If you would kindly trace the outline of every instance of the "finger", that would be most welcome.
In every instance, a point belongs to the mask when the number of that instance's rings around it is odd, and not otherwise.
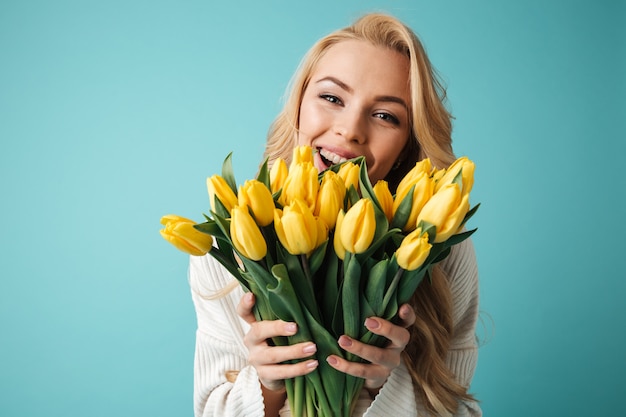
[[[349,352],[369,362],[374,365],[380,365],[390,370],[395,368],[400,365],[402,349],[393,347],[386,347],[386,348],[369,345],[344,335],[343,335],[337,340],[340,347]]]
[[[292,364],[280,364],[268,365],[257,368],[257,373],[262,383],[269,388],[276,386],[275,381],[287,379],[308,374],[317,368],[319,364],[317,360],[313,359],[308,360]]]
[[[256,321],[256,319],[253,312],[253,308],[255,303],[255,299],[254,294],[248,292],[243,295],[241,299],[237,306],[237,314],[248,323],[250,324]]]
[[[408,343],[410,338],[410,334],[408,330],[400,325],[396,325],[387,320],[376,317],[370,317],[365,320],[365,327],[373,333],[387,338],[390,342],[390,346],[403,349]]]
[[[378,388],[386,381],[390,373],[389,370],[381,366],[377,365],[352,362],[335,355],[329,355],[327,359],[328,364],[339,371],[356,377],[366,379],[366,388]]]
[[[297,333],[298,328],[296,324],[291,322],[287,322],[280,320],[269,320],[252,323],[250,329],[244,337],[245,344],[255,345],[260,343],[264,343],[268,339],[279,336],[291,336]]]
[[[260,367],[269,365],[280,364],[289,361],[293,361],[306,358],[310,358],[317,350],[316,345],[310,341],[286,346],[271,346],[258,347],[250,352],[249,358],[249,362],[256,367]]]
[[[411,326],[415,323],[416,319],[416,315],[414,309],[408,304],[403,304],[400,308],[398,314],[400,321],[401,322],[397,323],[403,327],[407,328]]]

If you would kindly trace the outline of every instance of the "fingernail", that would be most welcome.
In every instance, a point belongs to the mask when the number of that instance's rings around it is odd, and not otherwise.
[[[371,318],[367,318],[365,321],[365,326],[369,329],[376,329],[380,327],[380,323],[378,321]]]
[[[312,343],[307,345],[303,348],[303,353],[310,354],[315,353],[317,350],[317,348],[315,344]]]
[[[306,365],[307,368],[316,368],[318,365],[318,361],[316,360],[311,360],[313,361],[309,361]]]
[[[407,316],[409,313],[409,307],[405,305],[404,305],[400,308],[399,315],[402,316]]]
[[[332,356],[328,356],[326,360],[331,365],[337,365],[338,361],[336,357]]]
[[[253,302],[253,294],[249,292],[248,292],[244,294],[246,304],[252,304]]]
[[[338,340],[339,345],[346,347],[348,347],[352,346],[352,342],[351,339],[345,336],[341,336]]]
[[[294,323],[287,323],[285,326],[285,330],[287,333],[294,334],[297,332],[297,325]]]

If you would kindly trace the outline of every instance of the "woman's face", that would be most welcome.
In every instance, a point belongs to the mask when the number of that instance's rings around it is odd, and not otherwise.
[[[408,141],[410,132],[409,119],[409,59],[396,51],[372,45],[366,41],[350,40],[341,42],[330,47],[314,69],[309,84],[304,92],[300,108],[298,144],[311,146],[315,151],[315,166],[321,171],[334,164],[359,156],[365,156],[371,183],[386,177]]]

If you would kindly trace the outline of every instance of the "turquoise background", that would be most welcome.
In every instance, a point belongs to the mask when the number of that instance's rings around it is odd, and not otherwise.
[[[624,220],[626,212],[623,159],[626,151],[626,9],[624,1],[313,1],[305,3],[282,1],[9,1],[0,1],[0,216],[2,220],[0,262],[0,416],[192,416],[193,363],[195,318],[186,277],[187,258],[160,238],[160,215],[175,213],[199,220],[208,209],[205,178],[219,171],[225,155],[234,149],[234,166],[240,181],[253,175],[260,159],[266,130],[279,108],[288,81],[303,54],[317,38],[346,25],[363,12],[379,10],[394,13],[417,31],[446,83],[455,120],[454,141],[457,154],[470,156],[477,164],[474,200],[483,204],[470,225],[479,227],[475,242],[480,265],[482,314],[480,359],[472,390],[482,400],[485,416],[597,416],[618,414],[626,394]]]

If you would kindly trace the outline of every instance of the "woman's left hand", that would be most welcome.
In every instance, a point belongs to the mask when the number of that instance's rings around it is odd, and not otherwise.
[[[347,374],[365,379],[365,386],[371,394],[376,394],[386,381],[393,370],[401,364],[401,354],[409,342],[410,334],[407,328],[413,324],[416,318],[414,311],[410,305],[405,304],[400,307],[398,315],[401,321],[398,325],[377,317],[368,318],[365,322],[365,327],[373,333],[387,338],[390,342],[384,347],[379,347],[368,345],[345,335],[341,336],[338,341],[341,348],[369,362],[365,363],[351,362],[332,354],[326,359],[332,367]]]

